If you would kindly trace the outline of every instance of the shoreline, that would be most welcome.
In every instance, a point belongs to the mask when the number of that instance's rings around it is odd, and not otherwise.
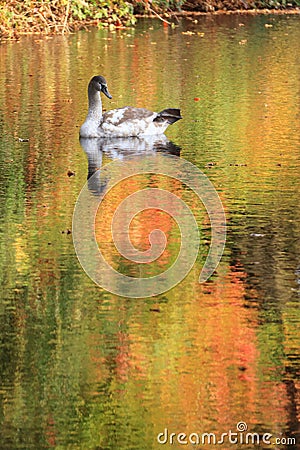
[[[253,15],[300,15],[300,6],[299,8],[281,9],[246,9],[226,10],[222,9],[208,12],[202,11],[188,10],[164,12],[158,13],[154,11],[147,14],[134,14],[134,19],[157,19],[169,25],[175,24],[169,20],[183,18],[201,17],[232,15]],[[64,25],[56,23],[53,27],[53,30],[49,30],[49,26],[43,30],[26,30],[22,31],[18,30],[14,30],[11,36],[8,31],[7,34],[0,35],[0,44],[5,41],[18,40],[21,36],[32,35],[46,36],[69,35],[81,30],[87,29],[100,26],[112,30],[116,30],[134,28],[134,25],[124,26],[126,25],[117,25],[111,22],[108,17],[108,21],[104,21],[100,19],[90,19],[74,21],[66,29]]]
[[[269,14],[278,15],[284,15],[293,14],[295,15],[300,14],[300,6],[299,8],[283,9],[247,9],[225,10],[220,10],[204,12],[205,11],[186,10],[170,12],[162,12],[160,15],[163,17],[169,17],[176,16],[180,17],[193,16],[200,16],[223,15],[258,15],[260,14],[265,15]],[[157,14],[135,14],[135,18],[157,18]]]
[[[188,18],[205,16],[204,17],[214,16],[233,15],[241,15],[239,16],[248,15],[300,15],[300,6],[299,8],[281,9],[248,9],[224,10],[208,11],[210,12],[199,11],[183,10],[183,11],[163,13],[159,14],[155,12],[155,14],[137,14],[134,16],[138,19],[142,18],[159,19],[171,25],[173,24],[166,19],[178,18],[182,18],[186,17]]]

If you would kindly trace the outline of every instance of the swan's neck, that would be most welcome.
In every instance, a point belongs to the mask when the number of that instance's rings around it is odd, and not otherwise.
[[[102,105],[100,93],[90,86],[89,85],[88,92],[88,103],[89,101],[87,120],[91,120],[95,121],[99,126],[102,116]]]

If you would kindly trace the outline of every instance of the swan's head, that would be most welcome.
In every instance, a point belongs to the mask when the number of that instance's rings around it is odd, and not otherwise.
[[[102,76],[94,76],[91,80],[89,84],[89,89],[90,87],[97,91],[102,92],[110,99],[112,98],[112,96],[109,92],[107,87],[107,83],[104,77]]]

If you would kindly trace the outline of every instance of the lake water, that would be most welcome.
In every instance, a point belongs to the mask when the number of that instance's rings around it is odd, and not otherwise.
[[[0,448],[4,450],[30,449],[141,450],[168,448],[296,449],[299,442],[300,390],[299,372],[300,216],[300,158],[299,57],[300,28],[298,15],[232,16],[199,17],[197,22],[182,18],[174,30],[159,21],[140,20],[136,28],[112,32],[94,29],[63,37],[23,37],[17,42],[3,42],[0,46],[0,258],[1,268],[0,339]],[[75,203],[89,175],[112,161],[119,161],[118,170],[126,173],[145,153],[153,158],[187,160],[209,177],[222,201],[227,221],[227,239],[223,257],[214,275],[204,284],[197,283],[210,243],[210,224],[204,208],[187,184],[155,174],[139,175],[113,191],[97,216],[95,237],[111,266],[129,276],[153,276],[169,267],[180,250],[180,233],[174,219],[163,212],[150,210],[136,216],[130,230],[133,244],[145,252],[149,246],[149,231],[159,227],[169,240],[165,251],[154,264],[137,264],[119,255],[111,236],[110,221],[117,204],[127,196],[146,187],[164,189],[180,196],[193,212],[201,234],[200,250],[188,277],[168,291],[138,299],[111,293],[92,282],[80,265],[73,245],[72,220]],[[180,107],[183,119],[167,129],[168,142],[146,145],[80,145],[77,132],[86,115],[88,79],[97,74],[105,75],[113,100],[103,99],[106,110],[130,104],[159,111],[167,107]],[[115,172],[89,179],[90,197],[98,198]],[[257,433],[246,441],[246,426],[249,433]],[[121,216],[119,238],[124,237]],[[180,218],[184,211],[174,206]],[[85,210],[81,221],[88,218]]]

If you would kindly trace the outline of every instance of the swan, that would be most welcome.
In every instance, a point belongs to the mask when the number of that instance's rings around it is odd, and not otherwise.
[[[103,76],[94,76],[90,81],[88,87],[88,113],[86,118],[80,129],[80,137],[87,138],[116,137],[130,137],[156,135],[163,134],[167,127],[171,124],[181,119],[180,110],[172,108],[165,109],[159,113],[150,111],[144,108],[139,108],[127,106],[109,111],[102,115],[102,109],[101,92],[111,100],[112,95],[109,93],[106,80]]]

